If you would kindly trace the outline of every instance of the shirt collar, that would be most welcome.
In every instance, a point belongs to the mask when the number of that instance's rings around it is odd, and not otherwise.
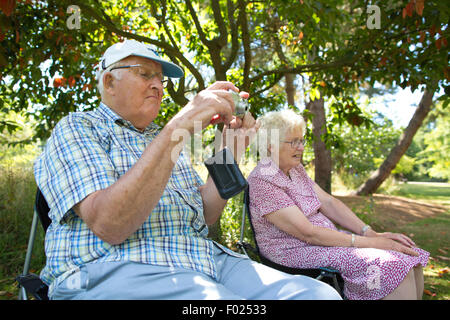
[[[265,158],[262,158],[260,161],[261,166],[260,167],[260,172],[269,176],[279,176],[283,179],[287,181],[293,181],[295,176],[299,175],[297,173],[298,168],[302,166],[302,164],[300,164],[296,167],[290,169],[289,171],[290,179],[269,156]]]
[[[135,128],[131,122],[125,119],[124,119],[109,107],[101,101],[100,104],[98,108],[97,109],[100,114],[104,117],[121,126],[140,133],[153,133],[159,130],[160,126],[156,125],[153,121],[142,131]]]

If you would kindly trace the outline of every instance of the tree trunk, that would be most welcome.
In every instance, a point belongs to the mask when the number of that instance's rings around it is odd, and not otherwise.
[[[331,151],[327,149],[324,140],[324,136],[326,133],[326,121],[324,105],[324,98],[318,99],[308,103],[307,108],[313,114],[312,121],[312,129],[314,138],[313,141],[313,146],[315,157],[314,161],[315,167],[315,181],[325,192],[331,193],[331,172],[332,168]]]
[[[374,193],[391,173],[391,172],[396,166],[400,159],[407,150],[411,143],[415,134],[422,124],[425,118],[431,110],[432,98],[435,90],[429,91],[426,89],[416,110],[407,127],[386,159],[377,170],[373,172],[369,179],[357,189],[356,194],[359,195],[366,195]]]
[[[285,88],[286,93],[287,97],[287,101],[289,105],[294,106],[295,106],[295,93],[296,89],[294,85],[295,74],[285,74],[286,87]]]

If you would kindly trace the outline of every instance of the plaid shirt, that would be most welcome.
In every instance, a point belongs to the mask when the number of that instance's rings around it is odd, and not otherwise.
[[[202,198],[198,188],[203,182],[191,165],[188,157],[182,152],[174,168],[161,198],[143,225],[125,241],[118,245],[111,245],[103,241],[95,235],[71,208],[92,192],[109,187],[129,170],[140,157],[147,145],[157,136],[159,127],[152,123],[143,133],[138,131],[127,121],[122,119],[103,103],[95,111],[72,113],[60,121],[55,128],[42,154],[36,161],[34,169],[37,183],[49,205],[52,223],[47,231],[45,245],[47,263],[41,274],[43,281],[50,285],[58,276],[62,280],[81,265],[92,262],[121,261],[131,261],[159,265],[181,267],[191,269],[217,277],[212,257],[214,243],[206,238],[208,230],[204,220]]]

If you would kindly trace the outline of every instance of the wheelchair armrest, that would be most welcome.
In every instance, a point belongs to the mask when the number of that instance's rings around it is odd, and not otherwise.
[[[337,270],[332,268],[326,267],[319,267],[320,270],[327,273],[334,274],[339,274],[341,273]]]
[[[239,240],[236,244],[237,247],[245,252],[245,251],[249,251],[255,254],[256,255],[258,255],[258,251],[250,244],[246,242],[240,241]]]
[[[42,281],[38,275],[34,274],[28,274],[24,275],[21,275],[17,277],[16,278],[17,283],[18,282],[20,286],[24,287],[27,293],[31,294],[33,296],[38,300],[49,300],[48,297],[48,286]]]

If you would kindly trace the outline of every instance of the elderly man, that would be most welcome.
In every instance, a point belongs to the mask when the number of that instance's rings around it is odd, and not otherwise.
[[[256,263],[227,249],[207,238],[208,226],[219,218],[226,203],[220,196],[212,180],[203,183],[180,148],[183,144],[177,131],[193,133],[195,121],[206,128],[214,115],[231,128],[240,128],[243,135],[254,129],[255,121],[249,113],[241,120],[233,117],[234,103],[228,90],[239,91],[231,82],[217,82],[199,93],[161,129],[152,122],[158,115],[162,100],[165,77],[183,77],[183,71],[177,66],[161,59],[155,51],[147,45],[133,40],[126,40],[107,49],[99,63],[98,85],[102,101],[95,111],[73,113],[62,119],[55,128],[42,154],[35,163],[35,174],[37,183],[49,204],[52,223],[47,232],[45,245],[47,262],[40,276],[49,286],[49,297],[55,299],[339,299],[338,294],[329,286],[306,277],[288,275]]]

